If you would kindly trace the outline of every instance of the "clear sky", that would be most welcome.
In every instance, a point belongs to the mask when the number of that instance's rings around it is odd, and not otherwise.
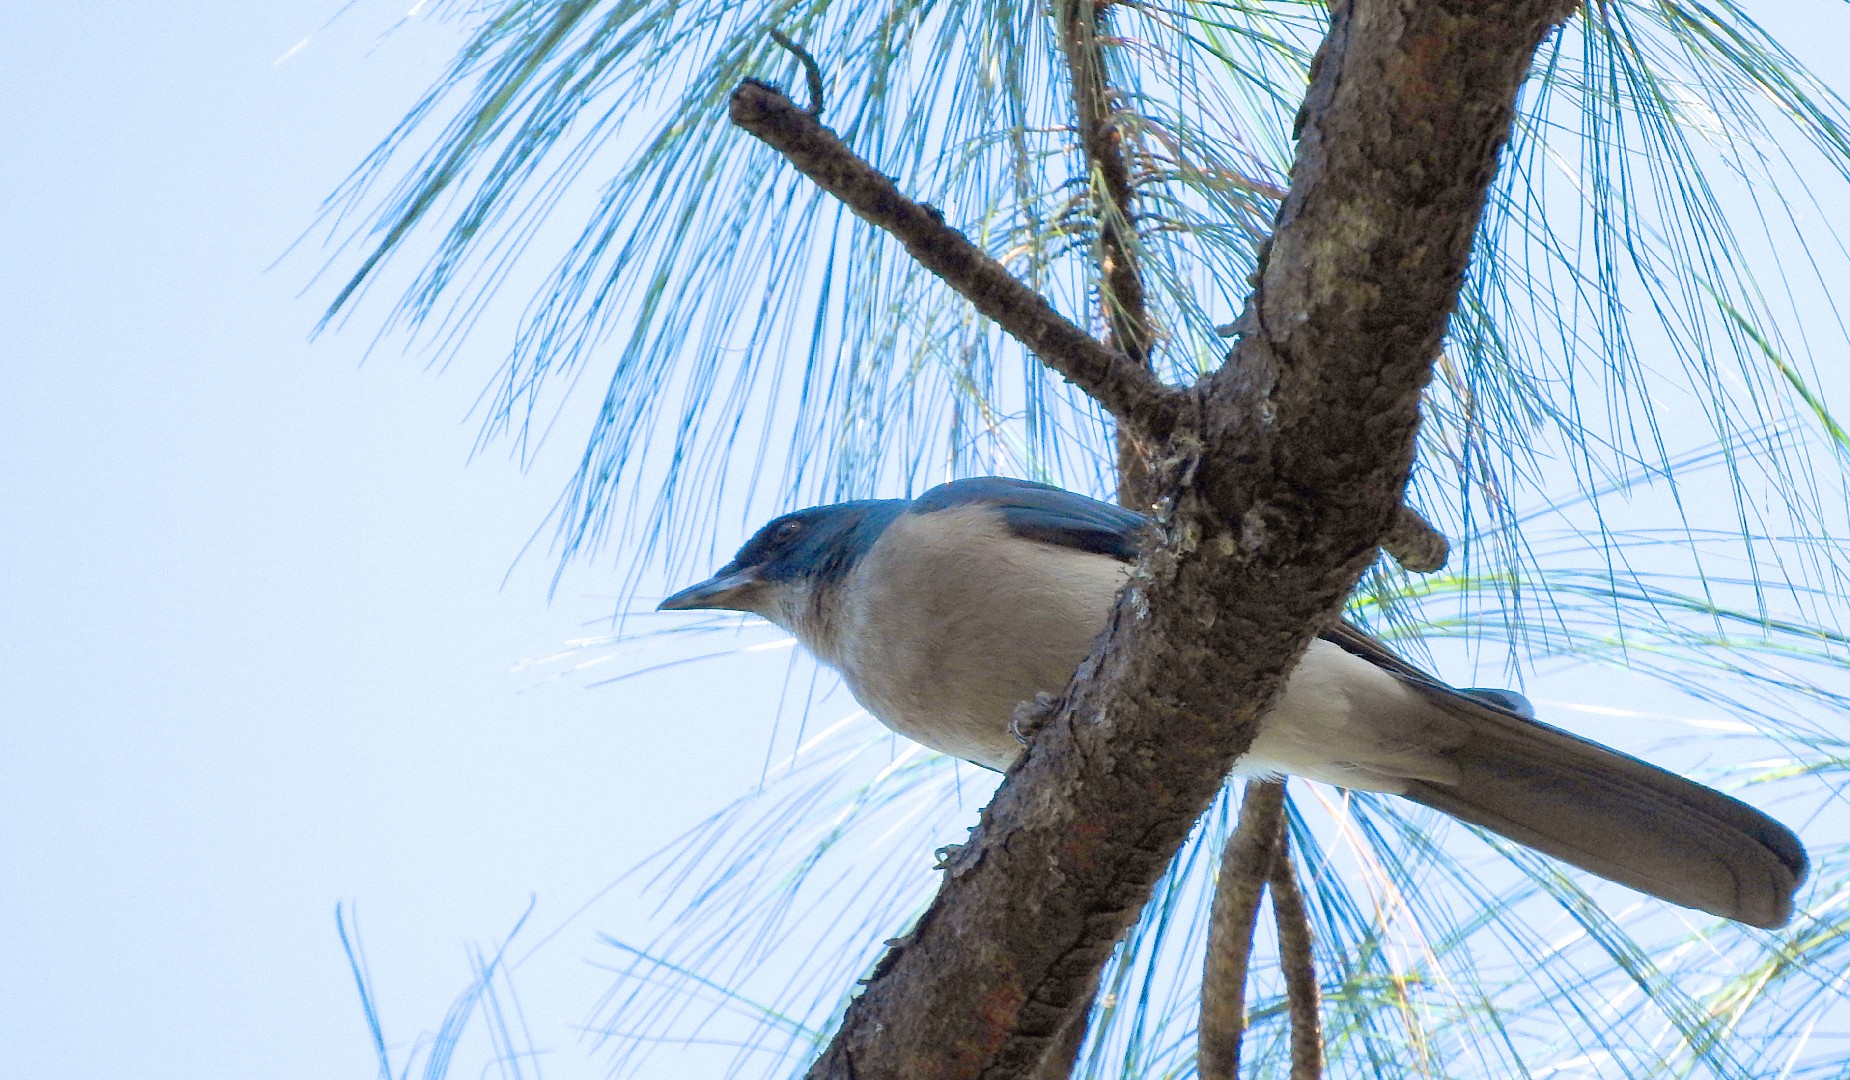
[[[372,1055],[333,925],[336,901],[356,901],[392,1036],[434,1024],[468,974],[463,944],[498,940],[537,894],[540,920],[579,903],[637,859],[758,780],[764,719],[704,688],[702,740],[750,739],[749,754],[689,760],[661,679],[607,692],[521,690],[535,680],[515,664],[553,652],[613,606],[586,572],[547,602],[552,562],[543,551],[502,580],[565,481],[569,449],[524,476],[496,450],[470,464],[471,406],[499,346],[471,349],[469,370],[441,377],[396,352],[361,361],[368,328],[307,340],[328,289],[297,296],[320,261],[313,251],[266,270],[313,220],[319,203],[414,101],[458,43],[447,28],[417,25],[382,38],[407,4],[360,3],[323,31],[339,2],[106,5],[90,12],[29,4],[10,11],[0,45],[4,146],[0,165],[0,732],[0,1074],[18,1078],[370,1076]]]
[[[328,286],[303,291],[320,260],[313,250],[274,263],[314,219],[319,203],[417,98],[460,40],[447,28],[416,24],[386,35],[409,1],[339,3],[14,6],[0,51],[0,366],[0,1005],[0,1073],[23,1078],[369,1076],[374,1061],[333,925],[334,904],[355,901],[391,1038],[432,1026],[469,973],[463,946],[496,942],[537,897],[536,925],[552,926],[641,857],[758,781],[783,653],[738,657],[695,676],[649,677],[601,693],[513,669],[556,650],[612,608],[609,562],[572,573],[549,601],[553,564],[545,550],[514,563],[565,481],[577,445],[571,430],[525,474],[495,448],[471,462],[472,405],[502,343],[471,344],[447,375],[387,349],[362,362],[371,324],[308,341]],[[601,984],[568,939],[563,974],[530,1002],[549,1046],[563,1044]],[[621,889],[600,910],[598,926],[620,926],[646,909]],[[547,1075],[601,1075],[593,1056]],[[1824,18],[1846,20],[1842,6],[1811,5]]]

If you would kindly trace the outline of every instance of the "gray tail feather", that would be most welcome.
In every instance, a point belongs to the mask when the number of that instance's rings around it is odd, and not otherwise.
[[[1664,900],[1764,928],[1778,928],[1791,920],[1793,895],[1808,873],[1807,854],[1794,834],[1772,818],[1738,800],[1657,767],[1541,723],[1453,696],[1442,704],[1466,723],[1463,743],[1445,755],[1460,770],[1457,785],[1414,780],[1404,794],[1409,798],[1603,877]]]

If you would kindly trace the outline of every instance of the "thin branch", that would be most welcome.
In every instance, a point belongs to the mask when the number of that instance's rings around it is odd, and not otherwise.
[[[1284,975],[1291,1028],[1291,1080],[1319,1080],[1323,1073],[1324,1055],[1320,1008],[1320,992],[1315,970],[1312,932],[1304,899],[1297,878],[1284,819],[1281,814],[1276,857],[1272,863],[1269,882],[1278,941],[1281,968]]]
[[[812,117],[819,117],[824,109],[824,82],[819,65],[812,54],[776,28],[769,28],[769,35],[774,42],[792,54],[798,61],[804,71],[809,93],[810,103],[805,112]]]
[[[1406,570],[1416,573],[1430,573],[1442,569],[1449,555],[1449,544],[1446,538],[1417,511],[1403,503],[1388,534],[1382,539],[1381,546]]]
[[[1106,81],[1098,20],[1099,6],[1092,0],[1059,0],[1056,11],[1062,48],[1067,62],[1080,146],[1084,155],[1098,232],[1098,257],[1100,268],[1100,301],[1111,333],[1107,343],[1147,368],[1154,339],[1138,254],[1139,244],[1132,215],[1134,194],[1120,130],[1112,106],[1113,92]]]
[[[1237,826],[1223,850],[1210,917],[1201,995],[1198,1072],[1202,1080],[1238,1080],[1241,1040],[1245,1029],[1245,989],[1260,900],[1273,868],[1282,832],[1284,787],[1281,781],[1255,781],[1247,783]]]
[[[1140,247],[1133,216],[1134,192],[1119,125],[1115,121],[1112,90],[1108,84],[1100,41],[1100,4],[1092,0],[1058,0],[1055,13],[1061,44],[1067,63],[1079,143],[1084,157],[1098,235],[1099,297],[1109,330],[1106,344],[1149,370],[1154,339],[1138,252]],[[1151,502],[1151,446],[1134,430],[1120,423],[1116,429],[1119,501],[1130,508],[1147,510]]]
[[[902,194],[893,181],[857,155],[830,130],[773,86],[748,79],[732,93],[730,119],[780,153],[799,171],[845,203],[854,213],[901,240],[909,254],[1030,350],[1038,359],[1099,402],[1120,423],[1151,439],[1166,438],[1176,421],[1182,395],[1164,386],[1136,361],[1098,342],[946,222],[941,213]]]

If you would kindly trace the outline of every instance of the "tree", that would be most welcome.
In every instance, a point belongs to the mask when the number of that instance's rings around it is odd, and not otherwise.
[[[534,303],[498,384],[490,431],[527,434],[553,392],[601,356],[620,316],[632,319],[559,526],[567,560],[620,536],[633,568],[698,549],[661,540],[707,533],[745,438],[757,437],[748,500],[816,498],[1001,467],[1099,490],[1155,512],[1162,529],[1100,648],[1046,715],[968,843],[949,853],[939,896],[880,962],[815,1066],[814,1076],[1057,1075],[1122,1005],[1096,996],[1101,972],[1173,915],[1147,905],[1223,788],[1226,770],[1304,647],[1344,606],[1411,635],[1440,592],[1532,654],[1589,649],[1588,600],[1618,622],[1617,647],[1716,671],[1717,695],[1780,682],[1828,700],[1820,679],[1751,670],[1743,656],[1838,666],[1843,638],[1814,612],[1837,592],[1821,477],[1839,472],[1841,437],[1771,300],[1730,254],[1742,239],[1710,187],[1717,169],[1770,174],[1786,167],[1756,140],[1775,116],[1846,179],[1845,107],[1735,8],[1636,3],[1380,4],[1296,5],[1059,3],[1044,17],[986,5],[792,5],[745,13],[726,5],[509,1],[489,11],[456,68],[347,190],[357,200],[446,107],[446,125],[379,206],[377,240],[333,308],[339,312],[422,227],[448,226],[399,310],[414,326],[446,310],[459,328],[555,199],[563,199],[614,133],[648,129]],[[1697,998],[1551,869],[1530,867],[1664,1019],[1672,1050],[1626,1045],[1631,1023],[1576,1036],[1647,1067],[1751,1075],[1789,1044],[1743,1036],[1749,1008],[1799,1015],[1777,989],[1817,979],[1816,1017],[1833,1007],[1836,922],[1814,914],[1776,938],[1703,931],[1743,954],[1740,977]],[[1322,925],[1284,910],[1280,942],[1320,941],[1328,1037],[1296,994],[1301,1068],[1326,1041],[1338,1067],[1413,1068],[1439,1031],[1506,1071],[1527,1052],[1500,1005],[1384,1038],[1378,1014],[1419,997],[1385,956],[1389,924],[1355,900],[1301,819],[1294,830]],[[1727,549],[1749,560],[1738,578],[1719,571],[1711,515],[1677,500],[1688,465],[1652,398],[1674,387],[1700,408],[1734,495]],[[1551,452],[1568,456],[1603,567],[1575,576],[1548,559],[1518,507]],[[1288,910],[1292,876],[1267,870],[1278,818],[1250,798],[1245,847],[1229,841],[1221,889],[1270,877]],[[1645,473],[1666,482],[1669,533],[1633,531],[1611,505]],[[1778,727],[1814,797],[1837,783],[1825,728]],[[1385,544],[1409,570],[1431,569],[1436,538],[1409,498],[1457,541],[1456,573],[1437,584],[1375,560]],[[1441,912],[1447,971],[1472,971],[1471,918]],[[1416,823],[1383,847],[1414,851],[1387,878],[1435,873]],[[1668,535],[1688,580],[1627,566]],[[754,77],[803,70],[810,111]],[[1500,948],[1520,955],[1530,930],[1514,915],[1494,927]],[[1550,157],[1584,185],[1568,200],[1543,181]],[[782,482],[767,483],[772,448],[787,444]],[[810,45],[779,52],[770,27]],[[1680,358],[1680,375],[1656,372],[1653,356]],[[1091,312],[1096,337],[1060,312]],[[1586,1009],[1570,988],[1552,1006]]]

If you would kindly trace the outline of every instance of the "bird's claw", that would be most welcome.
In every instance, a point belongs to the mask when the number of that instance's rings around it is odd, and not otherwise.
[[[1036,733],[1056,714],[1058,701],[1057,696],[1044,692],[1037,692],[1033,699],[1016,704],[1010,719],[1010,731],[1022,744],[1027,745]]]

